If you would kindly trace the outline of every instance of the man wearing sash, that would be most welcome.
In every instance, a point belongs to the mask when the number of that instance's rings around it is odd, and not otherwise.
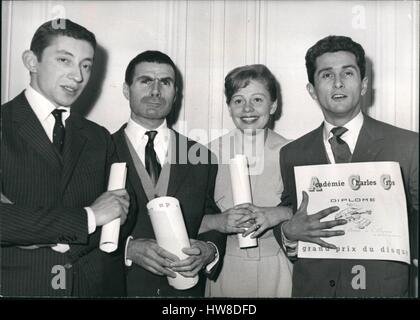
[[[181,78],[173,61],[164,53],[157,51],[145,51],[134,58],[127,67],[123,92],[130,104],[131,114],[127,124],[113,135],[119,159],[127,163],[128,169],[127,180],[136,195],[137,208],[129,218],[135,217],[131,234],[126,243],[125,260],[127,267],[127,296],[159,296],[163,297],[190,296],[203,296],[205,290],[200,283],[187,290],[177,290],[170,286],[166,277],[175,277],[177,272],[186,277],[194,277],[202,270],[202,274],[211,277],[216,277],[220,264],[219,257],[223,257],[226,237],[216,231],[210,231],[199,235],[198,231],[204,214],[219,212],[213,200],[214,186],[217,169],[217,162],[212,160],[212,155],[207,148],[169,128],[166,119],[171,112],[179,92]],[[155,236],[146,206],[149,201],[160,196],[170,196],[179,199],[186,227],[192,247],[183,249],[188,258],[181,260],[176,256],[160,247],[155,240]]]

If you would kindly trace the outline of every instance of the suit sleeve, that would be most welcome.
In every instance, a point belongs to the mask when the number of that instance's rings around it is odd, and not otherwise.
[[[87,216],[86,211],[82,208],[34,208],[20,205],[1,203],[0,206],[1,211],[0,218],[0,237],[1,245],[22,245],[68,243],[86,243],[88,238],[87,221]]]
[[[419,160],[418,135],[411,149],[412,151],[411,161],[407,179],[408,180],[407,195],[408,211],[409,215],[410,239],[411,251],[412,259],[418,259],[418,245],[419,241],[418,232],[418,225],[419,221],[418,217],[419,213],[418,208],[419,195],[418,190],[419,184],[418,186],[419,171],[418,173]]]
[[[109,254],[114,256],[123,254],[125,247],[125,243],[132,230],[135,226],[136,222],[138,206],[136,200],[135,192],[133,188],[127,180],[126,185],[126,189],[129,194],[130,198],[129,210],[127,216],[127,218],[124,224],[120,226],[120,230],[117,250]],[[98,227],[94,233],[89,236],[89,240],[87,245],[74,247],[72,248],[71,253],[73,259],[76,260],[82,256],[87,254],[93,250],[99,248],[100,238],[102,230],[102,227]],[[108,141],[108,154],[107,177],[106,181],[108,181],[111,164],[117,162],[122,162],[118,157],[114,143],[114,141],[110,138]],[[106,187],[104,186],[104,192]]]
[[[296,199],[294,177],[294,170],[287,160],[288,156],[287,148],[285,147],[280,150],[280,162],[281,176],[283,180],[283,184],[284,188],[281,197],[281,201],[279,206],[293,207],[293,212],[296,213]],[[280,246],[285,252],[287,257],[287,254],[283,240],[281,229],[282,225],[285,221],[278,225],[273,228],[273,232],[276,239]]]
[[[223,258],[225,254],[226,244],[226,235],[215,230],[212,230],[205,232],[198,235],[198,239],[204,241],[210,241],[216,245],[219,253],[219,260],[217,264],[213,267],[210,273],[206,273],[207,277],[212,280],[216,279],[221,270]],[[206,202],[205,206],[205,210],[204,214],[217,214],[221,212],[214,201],[214,191],[216,178],[218,169],[216,157],[211,153],[210,157],[211,161],[209,168],[209,176],[207,188]]]
[[[413,155],[411,159],[410,173],[408,187],[408,212],[409,214],[408,219],[409,225],[410,243],[411,259],[418,259],[419,247],[418,249],[419,239],[419,222],[418,199],[418,182],[419,174],[418,170],[419,160],[418,135],[416,142],[413,146]],[[418,290],[418,267],[411,266],[410,271],[410,278],[413,280],[410,280],[410,296],[415,297]]]
[[[130,197],[130,203],[128,211],[127,218],[124,224],[120,226],[120,229],[118,243],[118,248],[114,251],[106,254],[113,256],[124,255],[125,247],[126,242],[132,231],[136,223],[137,213],[137,204],[134,192],[131,186],[127,184],[126,187],[128,193]],[[93,234],[89,235],[89,241],[88,245],[78,248],[71,251],[71,256],[73,261],[78,259],[84,255],[86,255],[92,251],[92,250],[99,249],[100,239],[102,227],[98,227]]]
[[[94,233],[90,234],[86,242],[82,245],[74,245],[70,247],[69,256],[74,261],[83,256],[88,254],[95,249],[99,249],[100,238],[102,230],[102,227],[97,227]],[[105,181],[108,181],[110,170],[112,163],[117,162],[116,154],[114,144],[107,130],[103,128],[104,137],[101,137],[107,141],[106,146],[106,155],[107,159],[106,170],[106,177]],[[103,186],[103,192],[107,191],[106,190],[106,185]],[[100,197],[99,193],[96,197]]]
[[[0,202],[0,241],[1,245],[20,245],[24,246],[38,244],[75,243],[84,243],[88,240],[87,216],[86,211],[82,208],[51,207],[33,207],[26,205],[18,204],[13,204],[13,199],[9,199],[6,191],[3,187],[3,179],[2,170],[6,170],[6,164],[2,161],[2,168],[0,168],[0,193],[2,196]],[[0,158],[5,161],[7,159],[4,153],[6,149],[5,144],[6,134],[3,134],[0,138]],[[5,128],[2,124],[6,119],[3,115],[3,110],[6,114],[6,107],[2,106],[2,112],[0,112],[0,132],[7,129],[9,133],[10,127]],[[20,181],[17,176],[13,183],[19,186]],[[7,109],[9,113],[12,109]],[[13,163],[8,164],[13,165]]]
[[[418,259],[419,227],[418,195],[418,183],[419,173],[418,169],[419,161],[419,151],[418,147],[419,141],[419,137],[417,133],[415,136],[406,136],[401,140],[401,144],[398,146],[403,146],[407,149],[399,149],[399,155],[403,155],[399,162],[402,170],[405,190],[407,202],[408,222],[409,231],[410,251],[411,260]],[[418,284],[418,267],[414,267],[413,263],[410,267],[409,297],[415,297]]]
[[[7,193],[3,187],[3,177],[0,169],[0,192],[1,196],[0,205],[0,241],[1,245],[10,246],[20,245],[22,246],[38,244],[75,243],[86,243],[88,239],[87,213],[83,208],[50,207],[34,207],[17,203],[13,203],[13,199],[9,199]],[[1,137],[0,158],[5,149],[4,142],[4,136]],[[15,183],[19,185],[19,180],[17,176]],[[3,128],[0,120],[0,133]]]

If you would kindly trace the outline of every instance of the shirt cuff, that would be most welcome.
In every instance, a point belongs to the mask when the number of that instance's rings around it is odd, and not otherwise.
[[[209,273],[210,273],[214,266],[218,263],[219,259],[219,254],[217,246],[213,243],[209,241],[206,243],[208,243],[214,247],[216,251],[214,260],[207,265],[206,268],[206,272]]]
[[[88,219],[88,234],[91,234],[95,232],[96,228],[96,219],[93,210],[89,207],[85,207],[84,209],[86,210]]]
[[[284,226],[284,222],[281,226],[281,235],[283,248],[289,257],[296,257],[297,255],[297,249],[298,241],[294,241],[287,239],[284,233],[283,226]]]
[[[59,243],[56,245],[51,247],[51,249],[55,251],[60,253],[64,253],[68,251],[70,248],[71,247],[67,244],[63,244]]]
[[[127,252],[129,241],[133,239],[133,237],[131,236],[129,236],[126,241],[124,255],[125,265],[128,267],[132,266],[132,260],[127,258]]]
[[[88,207],[83,208],[85,209],[87,213],[88,227],[88,234],[92,234],[96,229],[96,219],[92,209]],[[51,247],[51,249],[55,251],[60,253],[64,253],[70,250],[70,246],[67,244],[63,244],[59,243],[56,245]]]

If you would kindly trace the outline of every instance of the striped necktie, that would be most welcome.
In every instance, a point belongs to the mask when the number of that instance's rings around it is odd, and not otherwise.
[[[55,120],[55,124],[53,130],[53,144],[59,153],[61,154],[63,149],[65,134],[65,129],[62,120],[62,113],[66,111],[64,110],[58,109],[54,109],[52,112],[53,117],[54,116]]]
[[[161,167],[158,160],[156,153],[154,149],[154,140],[157,134],[157,131],[148,131],[145,133],[148,137],[148,141],[146,145],[145,152],[145,166],[148,173],[155,186],[157,182],[161,171]]]
[[[331,131],[333,135],[334,136],[329,139],[329,142],[331,145],[332,150],[334,157],[336,163],[347,163],[351,161],[352,154],[348,145],[345,141],[341,139],[341,136],[349,129],[347,129],[343,127],[334,127]]]

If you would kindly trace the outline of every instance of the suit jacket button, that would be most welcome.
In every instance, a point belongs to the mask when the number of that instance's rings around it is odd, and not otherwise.
[[[64,268],[68,269],[72,268],[72,264],[68,263],[67,262],[64,266]]]
[[[329,283],[330,287],[334,287],[335,285],[335,281],[334,280],[330,280]]]

